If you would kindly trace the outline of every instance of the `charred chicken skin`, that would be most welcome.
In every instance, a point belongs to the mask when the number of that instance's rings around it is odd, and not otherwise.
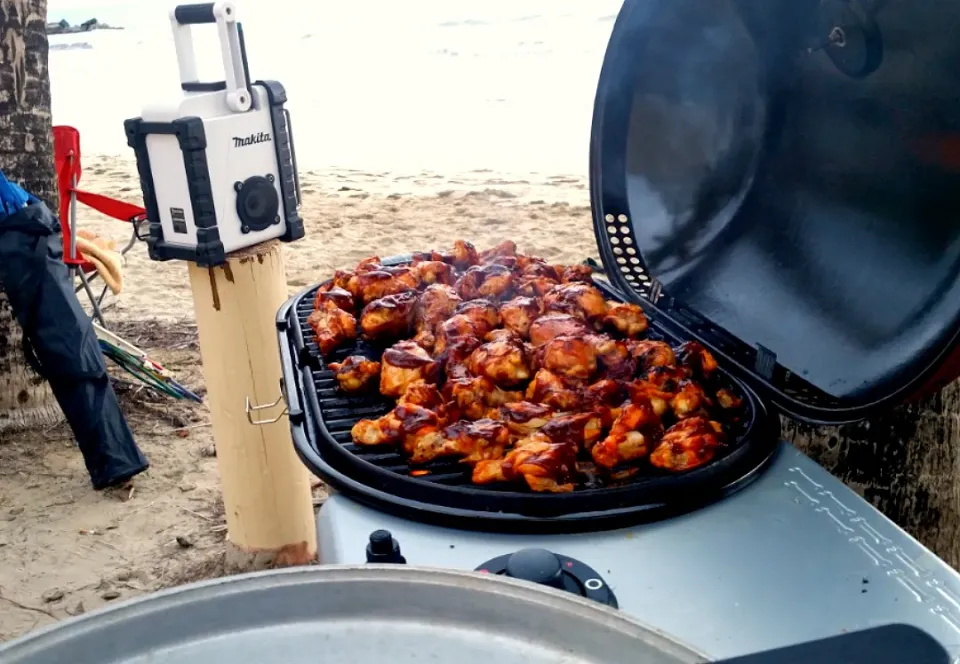
[[[533,322],[540,314],[540,305],[535,298],[519,296],[508,301],[501,306],[499,311],[504,328],[514,332],[524,339],[529,338],[530,329]]]
[[[408,387],[415,382],[435,383],[439,378],[439,364],[421,347],[412,341],[402,341],[389,348],[383,353],[381,361],[380,392],[385,396],[391,396],[398,397],[404,394]]]
[[[372,341],[387,341],[399,339],[408,336],[413,324],[418,300],[416,293],[409,291],[383,297],[375,300],[366,305],[361,313],[360,326],[365,338]]]
[[[324,301],[332,301],[336,306],[345,311],[351,313],[354,311],[355,307],[353,296],[345,289],[334,285],[331,281],[326,287],[321,287],[318,291],[314,301],[314,309],[319,309]]]
[[[479,298],[501,298],[509,294],[512,290],[514,282],[513,272],[506,266],[495,263],[470,267],[456,283],[457,292],[465,301]]]
[[[582,381],[588,379],[596,373],[597,367],[597,356],[593,345],[586,339],[580,337],[560,336],[552,339],[539,348],[539,366],[558,375],[569,379]]]
[[[657,467],[676,472],[686,471],[707,463],[712,459],[723,440],[722,425],[700,417],[683,420],[668,429],[650,456],[650,463]]]
[[[581,283],[571,283],[560,285],[550,289],[543,297],[544,311],[566,314],[591,322],[603,320],[608,312],[608,304],[600,291],[592,285]]]
[[[570,443],[555,443],[543,434],[538,433],[517,442],[514,448],[501,460],[486,460],[478,462],[474,467],[472,479],[477,484],[523,480],[533,491],[561,493],[573,491],[576,473],[577,447]]]
[[[582,320],[566,314],[548,314],[536,319],[530,326],[529,335],[531,343],[535,346],[539,347],[556,337],[564,336],[573,337],[581,337],[590,334],[591,330]]]
[[[341,309],[333,299],[324,299],[314,311],[308,316],[307,323],[313,331],[317,341],[320,353],[325,358],[330,356],[334,350],[356,340],[357,336],[357,322],[355,317],[350,313]]]
[[[592,457],[599,466],[611,468],[621,463],[632,461],[646,457],[663,434],[662,423],[649,402],[645,403],[641,401],[624,404],[607,437],[592,448]]]
[[[414,340],[426,349],[431,350],[435,343],[435,337],[438,327],[446,320],[452,316],[462,301],[451,286],[439,283],[435,283],[428,286],[420,295],[416,306],[415,317],[415,327],[416,333]]]
[[[368,391],[379,382],[381,363],[362,356],[348,356],[342,363],[329,363],[328,367],[335,372],[335,377],[340,387],[344,392],[353,393]]]
[[[623,303],[610,303],[603,321],[605,325],[632,339],[640,337],[648,328],[648,321],[641,307],[635,304]]]
[[[482,345],[471,354],[466,363],[467,368],[473,375],[487,377],[496,384],[505,387],[512,387],[528,381],[531,375],[526,351],[521,343],[508,339],[501,339]]]
[[[720,374],[716,359],[697,341],[674,346],[648,335],[650,324],[641,306],[607,300],[593,280],[593,269],[586,265],[551,265],[542,259],[520,253],[509,239],[484,252],[460,239],[450,252],[415,253],[411,265],[384,265],[378,256],[362,260],[351,270],[340,270],[317,290],[308,320],[324,359],[355,343],[359,335],[385,349],[379,361],[357,354],[327,365],[344,393],[375,392],[397,402],[383,417],[357,421],[351,433],[357,446],[392,446],[407,457],[414,475],[431,473],[429,464],[442,459],[471,466],[475,484],[510,483],[539,492],[568,492],[588,481],[619,482],[649,467],[680,473],[710,462],[725,443],[725,426],[742,421],[745,399]]]

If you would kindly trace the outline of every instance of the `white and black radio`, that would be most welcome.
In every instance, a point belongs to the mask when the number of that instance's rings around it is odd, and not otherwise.
[[[242,28],[232,2],[179,5],[170,13],[183,96],[175,101],[146,106],[139,117],[124,122],[128,145],[134,149],[149,223],[148,250],[152,260],[186,259],[208,267],[223,263],[227,254],[274,238],[289,242],[304,237],[303,223],[299,215],[300,194],[289,112],[284,108],[286,93],[277,81],[250,81]],[[191,25],[216,23],[225,73],[224,81],[203,82],[198,80]]]

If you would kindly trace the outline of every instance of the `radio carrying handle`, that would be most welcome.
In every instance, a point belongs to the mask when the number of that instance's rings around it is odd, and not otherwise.
[[[213,23],[217,25],[225,75],[226,104],[230,110],[239,113],[248,111],[251,107],[251,91],[247,88],[249,77],[246,67],[242,37],[236,17],[236,9],[233,2],[219,2],[179,5],[172,10],[170,15],[182,89],[186,92],[207,92],[225,89],[218,83],[202,83],[198,81],[195,53],[191,25]]]

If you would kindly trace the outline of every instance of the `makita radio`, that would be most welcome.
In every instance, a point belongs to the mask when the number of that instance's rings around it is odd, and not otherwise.
[[[183,259],[210,266],[223,263],[228,253],[275,238],[288,242],[302,237],[304,232],[299,212],[300,195],[289,113],[284,107],[286,96],[283,86],[275,81],[250,81],[242,28],[231,1],[177,6],[170,14],[183,96],[175,101],[146,106],[140,117],[124,122],[128,143],[135,152],[149,225],[148,250],[154,260]],[[225,80],[204,82],[198,80],[191,25],[216,23],[225,71]]]

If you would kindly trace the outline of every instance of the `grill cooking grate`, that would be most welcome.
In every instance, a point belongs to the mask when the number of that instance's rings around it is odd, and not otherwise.
[[[471,481],[470,467],[455,460],[440,460],[411,469],[405,456],[388,446],[379,447],[357,446],[352,442],[351,429],[358,420],[383,416],[394,406],[394,402],[376,393],[365,395],[345,395],[339,388],[332,372],[321,357],[312,331],[306,321],[313,309],[316,286],[301,296],[296,303],[296,315],[303,341],[301,360],[308,368],[313,382],[305,388],[314,390],[321,420],[327,431],[329,440],[351,456],[385,471],[419,482],[450,487],[466,487],[483,493],[514,494],[524,490],[522,486],[511,484],[474,485]],[[379,360],[383,349],[359,340],[356,345],[336,351],[331,361],[341,361],[349,355],[362,355],[370,359]],[[739,425],[739,430],[729,431],[729,443],[708,467],[739,447],[750,430],[755,413],[751,413]],[[621,484],[638,485],[655,479],[681,476],[651,467],[646,467]],[[658,328],[657,321],[652,316],[646,338],[666,341],[676,346],[682,341]],[[589,481],[584,488],[577,491],[572,495],[609,491],[610,485],[592,488]],[[614,291],[601,280],[597,285],[610,300],[621,300]],[[318,450],[323,454],[323,441],[318,441]],[[748,399],[745,403],[752,406],[752,400]]]

